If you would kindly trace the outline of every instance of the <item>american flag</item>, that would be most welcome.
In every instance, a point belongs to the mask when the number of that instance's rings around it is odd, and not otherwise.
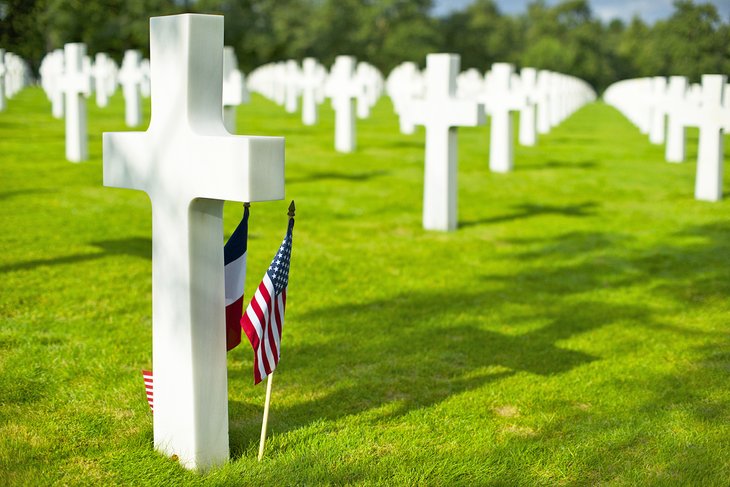
[[[142,374],[145,385],[146,392],[147,398],[148,403],[152,412],[154,411],[153,404],[153,378],[152,371],[142,370]]]
[[[254,380],[256,385],[274,371],[279,361],[281,352],[281,340],[283,327],[292,245],[292,232],[294,224],[294,219],[290,218],[286,235],[278,251],[240,321],[241,325],[249,340],[254,350]]]

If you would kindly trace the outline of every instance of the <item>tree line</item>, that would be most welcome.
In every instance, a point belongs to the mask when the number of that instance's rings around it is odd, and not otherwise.
[[[433,52],[453,52],[461,55],[463,69],[474,67],[484,72],[493,62],[502,61],[558,71],[580,77],[600,90],[616,80],[644,76],[682,74],[697,82],[702,73],[730,73],[730,19],[722,19],[714,5],[695,3],[691,0],[675,0],[671,16],[651,25],[636,17],[629,22],[618,20],[603,22],[594,15],[587,0],[566,0],[554,6],[547,5],[544,0],[534,0],[522,15],[504,15],[493,0],[476,0],[465,8],[442,17],[432,15],[433,0],[0,0],[0,46],[24,57],[36,68],[45,53],[68,42],[86,42],[91,54],[101,51],[109,53],[119,61],[124,50],[134,47],[148,53],[149,17],[184,12],[216,13],[225,15],[225,44],[235,47],[241,68],[246,72],[267,62],[313,56],[328,66],[337,54],[350,54],[375,65],[385,73],[404,60],[414,61],[423,67],[426,54]]]

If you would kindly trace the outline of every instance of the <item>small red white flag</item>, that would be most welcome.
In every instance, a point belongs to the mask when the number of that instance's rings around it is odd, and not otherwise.
[[[153,404],[153,378],[152,371],[142,370],[142,374],[145,385],[146,394],[148,403],[152,412],[154,411]]]

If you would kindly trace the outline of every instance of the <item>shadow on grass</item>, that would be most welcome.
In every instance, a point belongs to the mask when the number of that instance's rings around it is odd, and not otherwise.
[[[464,228],[472,226],[509,222],[537,216],[548,215],[559,215],[571,217],[582,217],[594,215],[599,205],[595,202],[583,202],[585,203],[563,206],[547,205],[543,205],[527,203],[513,206],[514,211],[510,214],[486,218],[484,219],[459,222],[459,227]]]
[[[556,342],[620,320],[648,321],[652,318],[644,308],[636,306],[614,306],[598,302],[584,302],[574,305],[564,305],[555,310],[535,310],[539,317],[549,317],[549,323],[542,328],[524,333],[501,333],[487,329],[477,322],[456,323],[463,309],[482,309],[485,315],[491,313],[491,303],[500,301],[500,291],[456,295],[425,293],[404,294],[390,299],[361,304],[355,303],[317,311],[308,318],[322,322],[331,340],[324,344],[294,346],[284,349],[287,379],[303,390],[312,390],[313,400],[285,406],[272,406],[271,431],[278,434],[302,428],[320,421],[330,421],[371,411],[377,421],[407,414],[412,411],[438,404],[455,395],[477,389],[520,372],[544,376],[561,374],[598,359],[588,354],[558,346]],[[234,455],[239,455],[255,445],[259,428],[261,404],[235,402],[231,403],[231,447]],[[513,319],[516,325],[522,320],[533,320],[534,316]],[[314,391],[327,391],[320,396]]]
[[[599,166],[598,162],[594,160],[578,161],[574,162],[566,161],[550,160],[543,164],[532,164],[528,163],[522,164],[517,164],[514,168],[518,171],[527,170],[525,171],[546,170],[576,169],[583,170],[594,169]]]
[[[356,173],[356,172],[349,173],[341,172],[343,173],[329,171],[325,172],[313,172],[305,176],[296,178],[289,178],[286,182],[293,184],[315,182],[325,180],[333,180],[357,182],[369,181],[374,178],[389,174],[389,171],[380,170],[378,171],[373,171]]]
[[[32,188],[31,189],[13,190],[10,191],[0,192],[0,201],[20,196],[40,194],[50,193],[54,192],[50,189]]]
[[[142,258],[147,259],[151,259],[151,238],[132,237],[127,239],[110,240],[91,242],[90,245],[98,248],[99,252],[79,254],[43,259],[37,259],[0,266],[0,273],[5,273],[23,270],[29,270],[44,266],[51,266],[72,264],[94,260],[116,255],[122,255]]]
[[[701,309],[707,299],[725,299],[730,292],[727,257],[730,253],[730,223],[691,227],[677,233],[671,245],[636,249],[629,237],[604,233],[569,233],[556,238],[521,242],[531,248],[517,254],[518,259],[550,263],[505,276],[485,276],[486,285],[474,282],[470,292],[414,292],[365,303],[355,302],[315,311],[301,319],[329,339],[324,343],[285,346],[283,366],[289,383],[312,399],[293,404],[272,405],[271,432],[277,435],[320,423],[368,413],[358,421],[383,421],[444,402],[454,395],[475,390],[520,372],[546,377],[564,373],[600,358],[559,345],[564,340],[614,324],[715,343],[709,367],[729,372],[727,338],[707,330],[667,323],[672,307],[657,308],[656,303],[583,299],[580,295],[603,288],[621,290],[650,286],[652,292],[680,306]],[[683,379],[668,371],[665,378],[637,375],[646,390],[653,391],[656,404],[645,405],[662,411],[678,397],[670,392],[680,386],[682,406],[704,421],[718,421],[729,410],[726,402],[709,403],[701,385],[704,380],[719,381],[690,366],[694,385],[676,386]],[[231,448],[235,457],[256,446],[261,413],[261,403],[231,402]],[[616,422],[598,421],[599,427],[588,427],[596,421],[589,413],[565,419],[564,428],[574,429],[588,441],[605,433],[609,437]],[[488,328],[479,318],[503,310],[503,304],[528,306],[529,312],[509,315],[497,331]],[[626,415],[643,415],[639,409]],[[604,455],[595,461],[612,461]],[[547,323],[535,330],[535,323]],[[626,463],[634,458],[627,452]]]

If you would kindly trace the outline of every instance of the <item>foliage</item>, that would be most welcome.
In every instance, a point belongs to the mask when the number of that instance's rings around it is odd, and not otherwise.
[[[470,5],[443,18],[433,18],[431,0],[118,0],[0,0],[0,11],[3,15],[0,45],[31,60],[36,67],[44,53],[67,42],[86,41],[92,52],[105,51],[120,59],[125,48],[137,48],[148,52],[148,16],[187,11],[224,14],[226,18],[225,43],[236,48],[240,64],[247,71],[266,62],[313,56],[329,65],[337,54],[350,54],[374,64],[386,72],[402,61],[414,61],[423,65],[427,53],[440,51],[461,53],[463,67],[484,70],[497,61],[555,70],[581,77],[600,89],[619,79],[641,76],[684,74],[696,81],[702,73],[730,73],[730,25],[719,17],[716,7],[710,4],[696,4],[689,0],[676,0],[673,16],[650,27],[637,17],[626,26],[620,20],[605,24],[594,17],[587,0],[567,0],[550,7],[543,0],[532,0],[525,14],[515,17],[501,14],[494,0],[476,0]]]

